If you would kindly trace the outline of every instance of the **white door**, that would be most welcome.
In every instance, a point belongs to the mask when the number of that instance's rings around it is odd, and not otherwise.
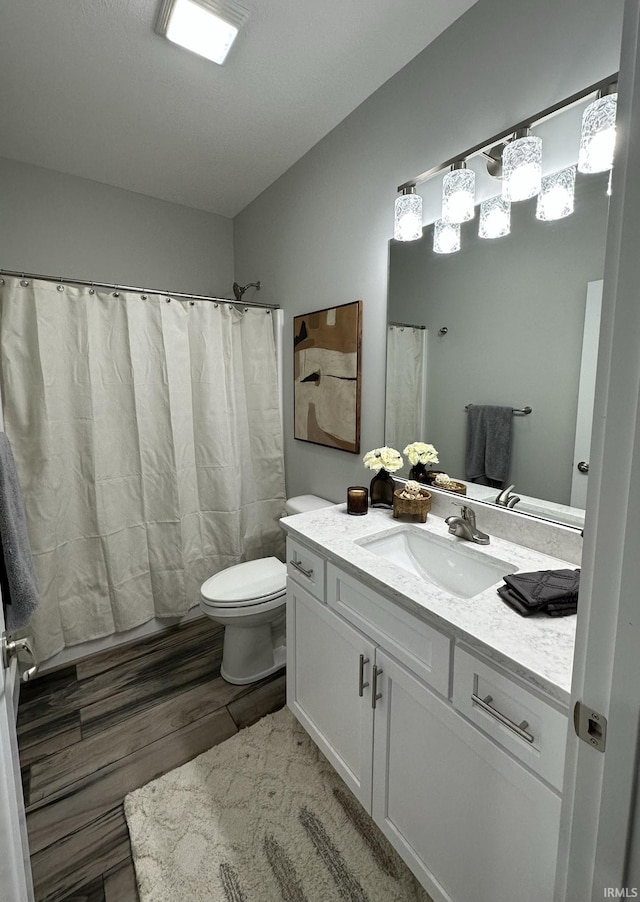
[[[602,300],[602,280],[588,282],[586,303],[576,423],[570,505],[585,510],[586,502],[595,392],[596,375]]]
[[[373,803],[373,817],[436,902],[549,902],[553,889],[560,810],[560,797],[471,724],[397,662],[378,650],[375,663],[382,671],[375,717]]]
[[[371,811],[371,785],[373,730],[373,712],[371,692],[375,647],[371,641],[307,592],[289,579],[287,594],[287,704],[367,811]]]
[[[637,248],[640,229],[640,64],[640,1],[626,0],[618,100],[618,133],[605,263],[602,316],[582,569],[582,577],[571,702],[580,701],[609,719],[604,753],[577,738],[570,728],[565,776],[557,902],[594,902],[609,898],[640,898],[638,863],[640,856],[640,838],[632,823],[638,812],[638,741],[640,726],[640,396],[640,255]]]
[[[13,657],[8,668],[0,661],[0,898],[17,902],[30,902],[34,899],[29,857],[23,796],[18,755],[16,727],[16,717],[18,669],[17,659]],[[4,618],[0,604],[0,636],[4,636]]]

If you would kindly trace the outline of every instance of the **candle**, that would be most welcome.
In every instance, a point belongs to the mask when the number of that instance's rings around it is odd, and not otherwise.
[[[350,486],[347,491],[347,513],[353,515],[364,515],[368,513],[368,488],[361,486]]]

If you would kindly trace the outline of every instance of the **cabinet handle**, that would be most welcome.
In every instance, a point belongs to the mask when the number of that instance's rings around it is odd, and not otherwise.
[[[359,656],[359,673],[358,690],[359,697],[363,697],[364,689],[370,685],[369,682],[364,682],[364,666],[369,663],[370,659],[361,654]]]
[[[383,673],[383,669],[378,667],[374,664],[372,674],[372,708],[375,709],[376,707],[376,702],[382,698],[382,693],[378,693],[377,688],[378,688],[377,683],[378,677]]]
[[[301,573],[307,578],[311,579],[313,575],[313,569],[306,569],[302,566],[302,562],[292,559],[289,563],[297,570]]]
[[[485,711],[521,738],[530,743],[534,743],[534,737],[531,733],[527,732],[528,723],[525,719],[518,725],[500,712],[490,704],[493,700],[491,695],[488,695],[483,699],[478,696],[474,693],[471,694],[472,702]]]

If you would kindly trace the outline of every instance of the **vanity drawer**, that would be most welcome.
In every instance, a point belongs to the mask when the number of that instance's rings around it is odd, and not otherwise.
[[[568,720],[566,715],[493,667],[483,659],[461,646],[456,646],[454,656],[453,705],[466,717],[497,742],[558,790],[562,790],[565,751]]]
[[[375,642],[412,670],[416,675],[444,696],[449,698],[450,688],[450,673],[452,640],[447,636],[393,602],[380,595],[328,562],[327,567],[327,603],[345,619],[357,627]]]
[[[316,598],[324,602],[325,598],[325,562],[323,558],[294,539],[288,538],[286,544],[287,575],[303,587]]]

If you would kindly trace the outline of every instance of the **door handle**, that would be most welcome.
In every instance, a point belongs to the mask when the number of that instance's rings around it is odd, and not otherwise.
[[[584,474],[588,474],[589,472],[589,463],[584,461],[580,461],[577,465],[577,469],[580,473]]]
[[[369,686],[369,682],[364,682],[364,666],[368,664],[370,659],[361,654],[359,656],[359,679],[358,684],[359,692],[358,690],[359,697],[363,697],[363,693],[365,688]]]
[[[29,638],[23,638],[15,640],[11,640],[4,634],[1,639],[2,654],[3,666],[7,669],[10,667],[12,659],[17,658],[20,662],[22,653],[27,655],[31,664],[29,668],[22,673],[21,678],[21,682],[27,682],[35,676],[39,668],[39,663],[36,654]]]
[[[375,709],[376,707],[376,702],[382,698],[382,693],[378,693],[377,689],[378,689],[377,681],[379,676],[383,673],[383,669],[378,667],[374,664],[372,674],[372,708]]]

